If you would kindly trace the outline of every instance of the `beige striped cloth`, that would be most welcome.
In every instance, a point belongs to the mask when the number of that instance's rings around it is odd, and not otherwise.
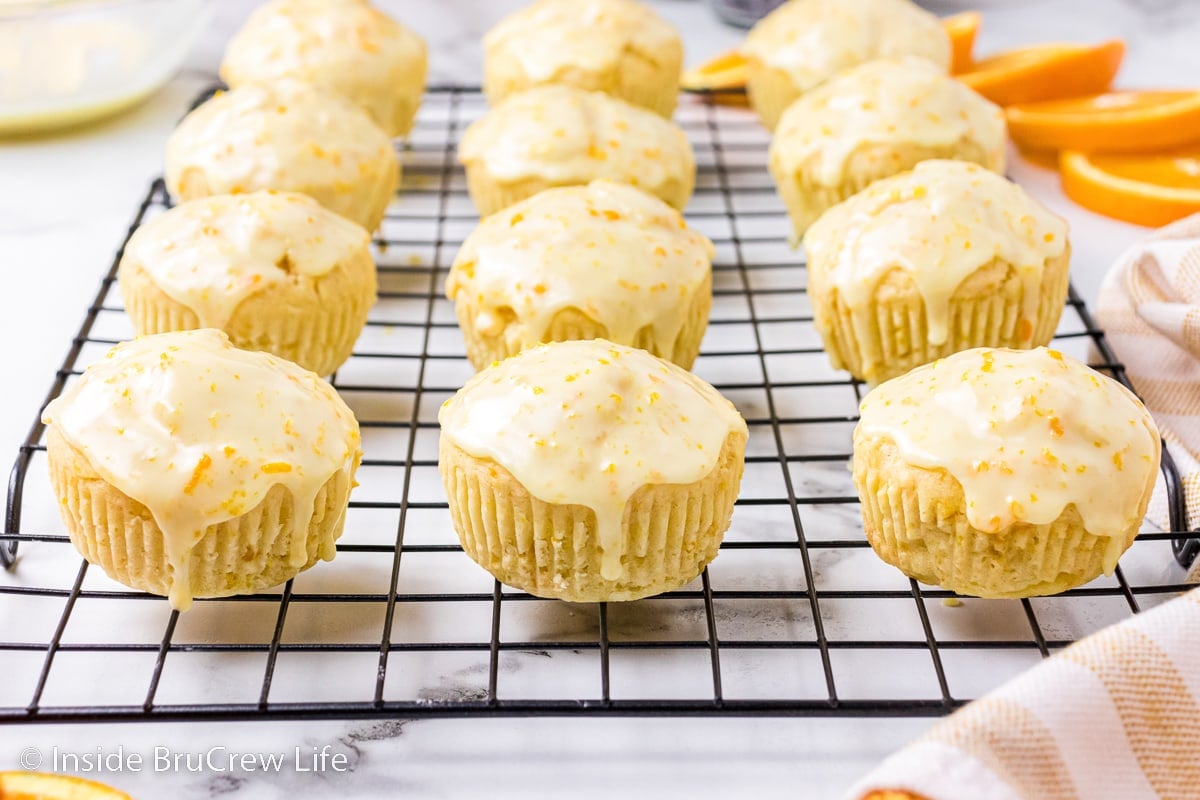
[[[931,800],[1141,800],[1145,798],[1200,799],[1200,591],[1196,591],[1088,637],[944,720],[921,738],[891,757],[849,793],[852,800],[908,800],[915,797]],[[1200,525],[1200,218],[1199,214],[1162,229],[1122,255],[1103,282],[1096,315],[1117,357],[1158,423],[1184,482],[1189,530]],[[1161,481],[1150,508],[1150,518],[1165,529],[1169,526],[1165,491]],[[1193,565],[1191,579],[1200,578],[1200,563]]]
[[[939,723],[922,737],[890,757],[848,794],[848,800],[1103,800],[1200,799],[1200,593],[1198,589],[1080,641]]]
[[[1144,241],[1124,253],[1104,280],[1096,309],[1097,320],[1135,387],[1156,420],[1183,480],[1189,531],[1200,525],[1200,215],[1193,215],[1157,231]],[[1150,519],[1165,530],[1169,528],[1165,488],[1160,480],[1149,510]],[[1200,559],[1189,576],[1192,581],[1200,580]]]

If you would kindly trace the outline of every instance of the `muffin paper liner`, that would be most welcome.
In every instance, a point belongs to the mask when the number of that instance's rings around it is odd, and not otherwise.
[[[349,487],[347,476],[340,470],[321,489],[314,500],[314,513],[308,529],[306,563],[299,567],[290,564],[290,521],[294,512],[292,495],[281,486],[274,487],[257,507],[239,517],[208,527],[188,558],[192,597],[220,597],[259,591],[282,583],[321,560],[331,560],[343,528]],[[169,594],[173,580],[161,532],[148,509],[91,472],[83,456],[51,429],[47,439],[51,482],[72,543],[88,562],[102,568],[110,578],[131,587],[162,596]]]
[[[446,488],[452,520],[466,554],[502,582],[538,596],[580,602],[633,600],[678,588],[695,578],[717,554],[720,542],[729,525],[743,470],[745,438],[731,434],[714,469],[700,481],[686,485],[647,485],[638,490],[626,505],[624,523],[623,575],[615,581],[601,577],[602,553],[596,541],[595,512],[582,506],[553,504],[534,498],[509,472],[490,460],[473,457],[442,436],[439,450],[439,468]]]
[[[347,293],[340,297],[321,296],[314,290],[303,306],[290,306],[282,296],[278,313],[248,313],[240,306],[223,328],[235,346],[243,349],[266,351],[293,362],[322,376],[331,374],[348,359],[360,334],[376,295],[373,287],[371,292]],[[123,268],[120,273],[120,286],[127,312],[137,336],[201,328],[199,318],[192,310],[164,293],[143,270],[135,267],[136,275]],[[261,294],[269,295],[273,288],[267,287]]]
[[[1014,598],[1054,594],[1085,583],[1114,569],[1118,558],[1132,543],[1139,527],[1135,525],[1113,537],[1089,534],[1072,505],[1050,524],[1015,523],[999,532],[989,533],[973,528],[967,520],[961,487],[955,498],[916,477],[917,468],[894,464],[879,465],[880,454],[863,451],[856,440],[854,480],[861,500],[866,539],[883,560],[923,583],[938,585],[962,594],[991,598]]]
[[[763,125],[769,130],[774,130],[784,111],[802,94],[788,75],[781,70],[763,64],[754,58],[748,58],[747,91],[750,102]]]
[[[951,298],[947,341],[936,345],[929,342],[926,311],[923,299],[915,295],[888,302],[873,299],[865,308],[851,309],[834,294],[832,308],[813,297],[818,330],[834,367],[847,370],[854,376],[871,384],[876,384],[905,373],[915,367],[966,349],[985,346],[1029,349],[1050,343],[1061,316],[1068,287],[1069,253],[1046,263],[1032,336],[1024,341],[1020,336],[1022,301],[1020,284],[1013,281],[1007,291],[1000,285],[991,293]]]
[[[622,177],[606,175],[599,173],[571,181],[551,182],[541,178],[531,177],[513,181],[504,181],[493,178],[482,163],[470,163],[465,166],[468,191],[481,217],[485,217],[509,207],[520,201],[551,188],[562,186],[586,184],[595,179],[607,179],[623,183]],[[686,205],[694,189],[694,176],[684,176],[683,181],[672,179],[657,187],[638,185],[640,189],[658,197],[678,210],[682,210]]]
[[[710,275],[697,290],[686,312],[687,316],[669,352],[663,352],[654,338],[652,329],[648,326],[639,330],[634,341],[616,341],[605,327],[576,309],[570,308],[556,314],[549,327],[541,337],[540,342],[552,342],[606,338],[617,343],[639,348],[689,369],[694,365],[707,326],[712,303],[711,280]],[[507,336],[511,323],[498,333],[489,335],[480,334],[475,322],[480,309],[471,302],[467,292],[460,292],[456,300],[456,313],[470,363],[478,370],[517,354],[522,349],[516,338]]]

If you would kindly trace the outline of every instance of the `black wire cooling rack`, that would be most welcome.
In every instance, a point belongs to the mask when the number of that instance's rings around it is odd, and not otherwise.
[[[470,374],[451,306],[440,293],[456,248],[477,220],[453,151],[460,130],[485,109],[477,89],[431,90],[404,155],[405,180],[377,241],[381,292],[355,353],[333,381],[363,424],[365,456],[337,557],[272,592],[199,602],[185,615],[170,610],[165,600],[125,589],[81,560],[62,531],[48,483],[42,425],[35,422],[12,470],[0,557],[11,569],[0,577],[0,722],[610,714],[941,715],[1082,636],[1186,590],[1180,565],[1195,556],[1196,542],[1184,533],[1142,533],[1113,575],[1055,597],[1006,602],[962,598],[909,580],[877,559],[864,539],[847,461],[862,387],[829,367],[811,322],[802,259],[786,244],[787,222],[765,167],[767,135],[745,110],[696,96],[686,98],[676,117],[694,142],[700,174],[687,217],[717,244],[713,314],[696,370],[738,404],[751,429],[743,491],[721,554],[699,579],[679,591],[628,604],[575,605],[532,597],[499,585],[461,553],[453,532],[436,470],[437,408]],[[115,259],[50,389],[53,398],[109,346],[132,335],[115,289]],[[1123,381],[1125,375],[1077,294],[1072,289],[1056,345]],[[170,203],[161,181],[154,182],[129,231]],[[1173,529],[1185,527],[1179,476],[1168,459],[1163,470],[1171,492]]]

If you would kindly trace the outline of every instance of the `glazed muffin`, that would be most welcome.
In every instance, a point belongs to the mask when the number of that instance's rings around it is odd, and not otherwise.
[[[711,262],[715,251],[708,238],[688,227],[680,213],[658,199],[632,186],[597,180],[587,185],[549,189],[483,220],[461,247],[446,283],[447,296],[453,301],[471,362],[477,370],[542,342],[600,338],[642,349],[689,369],[696,358],[711,308]]]
[[[968,348],[986,346],[1026,349],[1049,343],[1057,327],[1068,291],[1070,251],[1067,223],[1007,179],[972,163],[934,160],[921,163],[912,171],[882,180],[826,212],[803,237],[808,260],[808,289],[815,323],[833,365],[872,385],[902,374],[911,368]]]
[[[166,185],[178,202],[219,194],[239,194],[264,189],[292,191],[308,195],[326,207],[374,232],[381,220],[399,180],[399,167],[391,139],[360,108],[337,96],[298,81],[286,80],[268,84],[249,84],[228,92],[219,92],[187,116],[169,138],[166,153]]]
[[[224,330],[237,347],[272,352],[322,376],[334,372],[349,356],[376,298],[376,273],[369,249],[369,235],[362,227],[326,209],[304,194],[265,191],[239,195],[221,195],[189,201],[139,226],[126,245],[118,272],[121,293],[137,336],[205,327]]]
[[[47,407],[43,415],[51,480],[71,540],[84,557],[118,582],[150,593],[168,596],[173,608],[186,611],[194,597],[218,597],[257,591],[282,583],[321,560],[333,559],[361,451],[358,423],[330,385],[314,374],[271,354],[235,349],[223,332],[206,329],[144,337],[115,347]]]
[[[670,118],[676,106],[683,60],[683,46],[677,29],[646,6],[633,0],[541,0],[505,18],[485,35],[484,92],[492,105],[515,93],[546,84],[564,84],[591,91],[601,91]]]
[[[631,600],[674,589],[694,579],[714,557],[730,520],[743,469],[747,426],[734,407],[708,384],[679,367],[642,351],[599,340],[561,342],[535,347],[478,373],[440,409],[439,468],[446,488],[452,520],[466,553],[501,581],[539,596],[578,602]]]
[[[788,108],[772,138],[769,153],[769,166],[798,237],[828,208],[862,190],[872,182],[906,170],[928,159],[953,159],[977,163],[993,171],[1004,172],[1006,133],[1004,111],[925,61],[911,58],[899,61],[875,61],[856,67],[803,96]]]
[[[284,79],[294,79],[322,87],[361,107],[390,137],[409,133],[421,101],[427,69],[426,45],[421,38],[364,0],[272,0],[257,9],[227,44],[219,75],[231,89],[249,83],[268,83]]]
[[[598,178],[635,185],[681,210],[690,198],[695,180],[695,164],[690,144],[681,128],[658,115],[605,94],[551,84],[512,95],[468,127],[458,147],[458,159],[465,166],[468,188],[481,216],[486,216],[551,187],[585,184]]]
[[[1044,348],[1025,351],[981,348],[962,352],[918,368],[875,389],[864,399],[854,437],[854,480],[861,498],[866,537],[882,559],[922,582],[981,597],[1022,597],[1058,593],[1113,571],[1121,554],[1131,545],[1142,522],[1158,472],[1161,442],[1155,424],[1141,402],[1127,388],[1056,351]]]
[[[747,61],[747,90],[752,105],[767,129],[774,129],[786,108],[805,93],[846,70],[871,60],[913,57],[924,59],[942,74],[948,73],[951,57],[950,39],[938,19],[908,0],[791,0],[762,19],[749,33],[741,50]]]

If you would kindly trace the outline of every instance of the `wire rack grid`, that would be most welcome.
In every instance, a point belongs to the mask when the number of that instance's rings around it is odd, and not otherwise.
[[[736,403],[750,424],[746,472],[731,528],[715,563],[688,587],[637,603],[576,605],[532,597],[498,584],[463,555],[452,530],[436,468],[437,408],[471,373],[442,284],[457,247],[477,221],[453,153],[459,132],[485,109],[478,90],[449,87],[431,91],[404,151],[405,180],[376,241],[381,293],[353,356],[332,380],[362,422],[365,456],[337,556],[272,592],[199,602],[185,615],[170,610],[164,600],[124,588],[81,560],[62,531],[46,473],[42,426],[35,422],[12,471],[1,554],[11,569],[0,578],[0,722],[609,714],[666,715],[720,714],[901,716],[945,714],[1087,633],[1186,590],[1171,544],[1183,554],[1187,533],[1142,533],[1113,575],[1055,597],[1016,601],[966,599],[911,581],[876,558],[864,538],[847,462],[862,386],[830,368],[812,324],[802,259],[786,242],[788,224],[765,167],[767,135],[747,112],[702,95],[686,98],[676,117],[696,147],[699,176],[687,217],[717,244],[712,321],[695,369]],[[114,286],[118,252],[51,388],[53,398],[111,345],[132,335]],[[1072,289],[1056,345],[1117,378],[1125,377],[1087,311]],[[162,183],[154,182],[129,231],[170,205]],[[1168,464],[1176,524],[1183,520],[1177,472]]]

